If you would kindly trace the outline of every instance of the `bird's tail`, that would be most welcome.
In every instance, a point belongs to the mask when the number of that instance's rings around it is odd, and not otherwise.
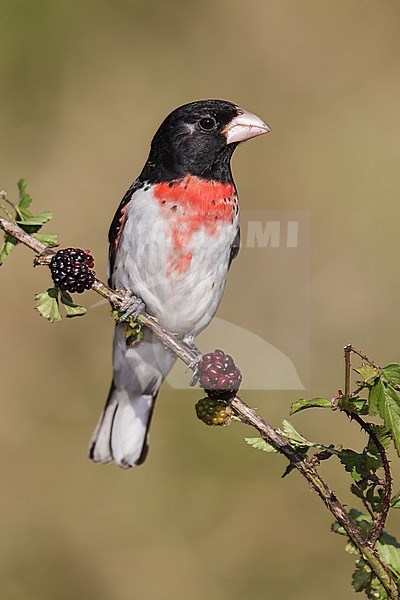
[[[115,332],[113,361],[114,367],[114,375],[106,405],[94,432],[90,443],[89,456],[94,462],[107,463],[114,460],[120,467],[127,468],[141,464],[145,459],[148,448],[148,432],[158,391],[163,381],[175,362],[175,357],[150,331],[146,331],[143,340],[133,347],[126,346],[125,327],[118,324]]]

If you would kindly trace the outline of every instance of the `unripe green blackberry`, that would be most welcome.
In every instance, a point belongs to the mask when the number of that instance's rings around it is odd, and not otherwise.
[[[90,289],[94,283],[95,275],[91,269],[94,265],[94,260],[89,251],[85,250],[70,248],[60,250],[51,258],[50,268],[54,284],[62,290],[72,293],[82,293],[86,289]]]
[[[215,352],[209,353],[204,355],[198,365],[197,372],[200,379],[200,385],[206,392],[210,398],[214,398],[229,399],[235,396],[240,386],[242,379],[241,371],[236,366],[232,357],[221,350],[216,350]]]
[[[214,400],[210,398],[203,398],[196,403],[195,407],[198,418],[206,424],[210,426],[225,426],[230,424],[231,420],[232,410],[228,404],[222,400]]]

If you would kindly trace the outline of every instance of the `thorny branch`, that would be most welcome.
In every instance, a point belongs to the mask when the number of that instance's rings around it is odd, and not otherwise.
[[[390,506],[392,491],[392,479],[389,461],[386,451],[372,427],[371,424],[365,421],[358,414],[345,410],[345,414],[351,419],[354,419],[373,441],[380,455],[385,475],[385,479],[383,487],[384,493],[382,505],[382,509],[377,519],[372,513],[373,523],[370,534],[369,541],[374,547],[384,529]],[[366,355],[355,349],[350,343],[344,347],[345,373],[345,397],[352,397],[357,396],[364,386],[359,387],[354,392],[350,393],[351,381],[351,353],[355,354],[360,357],[363,361],[379,371],[380,367],[369,359]]]
[[[320,476],[314,464],[298,452],[272,427],[261,418],[254,409],[248,405],[237,395],[230,403],[242,422],[255,428],[266,441],[271,444],[282,454],[286,457],[308,482],[310,486],[319,496],[337,521],[345,530],[383,586],[391,600],[398,600],[398,593],[397,586],[387,567],[380,559],[370,542],[364,538],[359,528],[347,512],[334,493]],[[184,345],[182,341],[161,327],[155,318],[144,312],[139,315],[137,319],[146,326],[174,353],[194,371],[196,362],[199,357],[198,353]],[[48,264],[50,259],[55,253],[32,236],[26,233],[14,223],[0,217],[0,228],[34,251],[39,257],[35,264]],[[92,289],[97,293],[109,301],[114,308],[121,308],[132,295],[126,291],[114,290],[96,277]]]

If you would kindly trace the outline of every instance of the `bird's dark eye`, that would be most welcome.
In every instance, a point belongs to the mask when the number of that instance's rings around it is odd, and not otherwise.
[[[199,121],[199,125],[202,130],[208,132],[213,130],[216,126],[216,122],[214,118],[212,117],[206,117],[204,118],[203,118]]]

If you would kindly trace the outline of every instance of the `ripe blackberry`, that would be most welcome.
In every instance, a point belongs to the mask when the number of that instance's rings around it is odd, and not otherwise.
[[[210,398],[214,398],[229,399],[235,396],[240,386],[242,379],[241,371],[236,366],[232,357],[221,350],[216,350],[215,352],[204,355],[199,363],[197,372],[200,380],[200,385],[207,393]]]
[[[222,400],[213,400],[210,398],[203,398],[196,403],[195,407],[198,418],[206,424],[210,426],[224,426],[229,425],[231,421],[232,409]]]
[[[94,283],[95,275],[91,269],[94,265],[94,259],[88,250],[83,250],[75,248],[60,249],[51,259],[50,268],[54,284],[62,290],[72,293],[76,292],[81,294],[86,289],[90,289]]]

